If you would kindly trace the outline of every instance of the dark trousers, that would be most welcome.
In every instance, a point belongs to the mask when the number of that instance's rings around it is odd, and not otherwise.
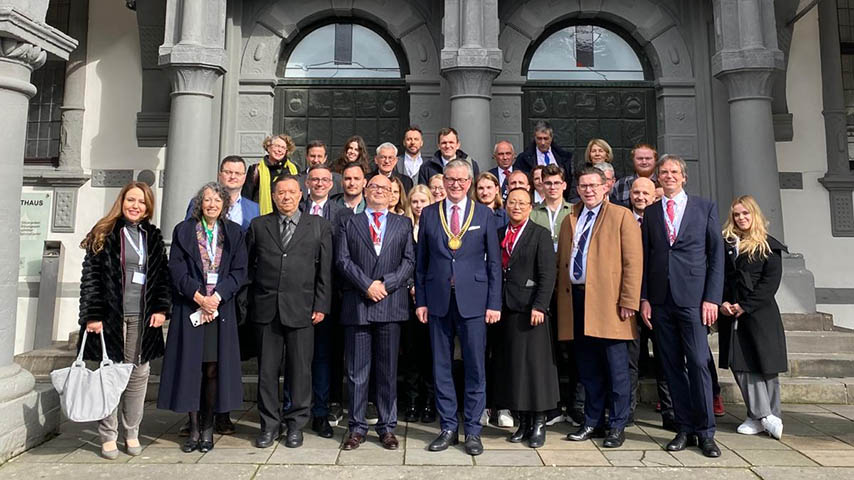
[[[631,386],[628,369],[629,359],[627,341],[584,336],[584,304],[585,292],[583,288],[572,286],[573,312],[573,325],[576,357],[580,380],[585,390],[585,425],[594,427],[601,426],[606,404],[609,400],[609,429],[624,428],[628,420],[631,392]]]
[[[630,408],[631,414],[634,414],[638,400],[639,379],[644,363],[648,364],[655,376],[659,401],[661,405],[661,415],[664,420],[676,421],[669,389],[660,361],[660,356],[653,332],[644,325],[639,319],[639,339],[628,342],[629,356],[629,370],[631,379],[632,393]],[[652,340],[654,356],[650,358],[647,344]]]
[[[402,390],[399,396],[406,407],[412,407],[421,408],[434,405],[434,388],[432,368],[432,359],[429,335],[429,326],[413,319],[402,324],[401,341],[401,362],[399,366],[402,378]]]
[[[326,418],[329,413],[329,401],[341,401],[341,389],[343,374],[343,365],[341,358],[343,351],[343,336],[341,332],[341,328],[337,323],[327,316],[323,321],[315,326],[314,343],[314,353],[312,363],[312,381],[313,399],[311,415],[318,418]]]
[[[702,324],[701,307],[680,307],[674,304],[669,292],[663,305],[652,305],[652,323],[657,345],[656,355],[660,355],[661,363],[671,392],[676,421],[682,433],[695,433],[702,438],[713,437],[715,432],[715,420],[712,404],[712,384],[709,363],[710,352],[707,337],[707,328]]]
[[[293,328],[282,325],[277,316],[270,324],[258,324],[258,407],[262,432],[276,432],[283,418],[289,429],[300,429],[308,422],[311,403],[311,366],[314,343],[314,327]],[[290,397],[291,403],[290,408],[281,413],[279,395],[279,376],[282,369],[283,359],[286,390]]]
[[[428,323],[430,330],[436,398],[436,405],[442,430],[458,431],[458,406],[452,371],[452,361],[454,350],[454,335],[459,337],[463,360],[465,392],[463,414],[465,435],[480,435],[481,430],[480,417],[485,407],[485,359],[486,325],[483,316],[468,318],[461,317],[458,310],[454,290],[451,291],[449,311],[445,317],[429,316]]]
[[[397,424],[397,390],[396,380],[401,327],[400,323],[389,322],[345,327],[345,354],[349,396],[350,412],[348,425],[350,432],[366,435],[368,428],[365,416],[371,385],[375,386],[375,401],[378,413],[378,421],[375,427],[378,434],[393,432]]]

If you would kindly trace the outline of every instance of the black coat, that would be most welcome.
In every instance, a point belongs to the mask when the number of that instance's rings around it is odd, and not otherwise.
[[[556,259],[552,240],[549,231],[529,220],[517,241],[503,275],[503,301],[504,309],[529,313],[533,308],[547,313],[556,280]],[[508,228],[504,227],[499,230],[499,238],[503,240]]]
[[[441,155],[441,151],[437,150],[432,157],[427,158],[423,158],[423,162],[419,170],[418,177],[418,184],[427,185],[431,177],[444,172],[443,161]],[[468,156],[463,150],[457,150],[456,155],[457,159],[467,160],[472,166],[474,179],[479,175],[479,167],[477,161],[468,157]]]
[[[786,247],[769,235],[767,239],[772,251],[768,258],[750,260],[746,254],[736,256],[735,245],[726,243],[725,280],[723,300],[741,306],[745,313],[738,318],[736,327],[735,317],[720,315],[719,320],[719,360],[720,368],[756,373],[771,374],[787,371],[787,353],[785,335],[780,313],[774,296],[781,282],[782,270],[781,252],[786,251]]]
[[[332,299],[331,276],[333,258],[332,229],[330,222],[323,218],[303,213],[287,247],[282,249],[279,228],[279,213],[275,212],[253,219],[247,234],[247,245],[249,256],[249,276],[251,284],[249,296],[249,320],[257,324],[270,324],[277,316],[283,325],[293,328],[312,326],[311,312],[329,313]]]
[[[199,411],[199,406],[205,326],[193,327],[188,317],[199,308],[193,298],[196,292],[204,294],[205,278],[195,230],[199,220],[189,219],[178,224],[173,232],[169,263],[173,284],[173,308],[162,371],[157,407],[178,412]],[[237,324],[236,295],[245,282],[247,273],[247,257],[244,233],[240,225],[227,220],[219,224],[224,233],[223,253],[217,271],[218,276],[215,291],[222,298],[218,310],[219,316],[214,320],[217,324],[217,391],[215,411],[226,412],[239,408],[243,399],[240,357]]]
[[[96,255],[87,249],[82,268],[80,306],[79,311],[80,337],[78,341],[78,349],[88,321],[102,321],[108,356],[115,361],[124,361],[123,284],[125,278],[123,264],[123,236],[121,232],[126,222],[119,218],[110,234],[106,236],[103,249]],[[143,291],[142,317],[141,326],[142,330],[140,354],[135,363],[140,364],[162,356],[164,352],[164,342],[162,328],[149,327],[149,319],[153,313],[164,313],[168,319],[171,309],[171,286],[164,241],[159,229],[146,220],[139,224],[146,241],[146,280]],[[100,361],[102,356],[100,336],[95,335],[87,339],[83,359]]]

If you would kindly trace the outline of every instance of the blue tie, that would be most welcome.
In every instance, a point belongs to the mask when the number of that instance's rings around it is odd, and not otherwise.
[[[544,164],[549,166],[550,162],[549,152],[544,152]]]
[[[592,228],[586,229],[587,226],[593,218],[595,212],[588,211],[584,225],[582,228],[583,232],[578,242],[578,249],[573,260],[573,276],[577,281],[581,277],[583,269],[582,260],[583,262],[583,254],[587,239]]]

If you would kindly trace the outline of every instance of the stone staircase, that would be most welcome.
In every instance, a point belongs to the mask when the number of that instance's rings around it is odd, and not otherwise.
[[[789,371],[781,376],[781,389],[782,401],[788,403],[854,404],[854,330],[833,326],[832,315],[818,313],[814,314],[783,314],[787,338]],[[15,357],[16,362],[34,374],[39,382],[49,382],[49,371],[70,365],[76,355],[77,332],[73,332],[67,341],[54,343],[51,347],[20,354]],[[257,392],[257,365],[255,359],[243,362],[244,401],[255,401]],[[742,403],[742,397],[729,370],[717,369],[725,403]],[[642,379],[640,387],[640,400],[647,402],[658,401],[654,380]],[[161,361],[152,361],[152,372],[147,397],[151,400],[156,399]],[[717,365],[718,334],[711,334],[709,340]]]

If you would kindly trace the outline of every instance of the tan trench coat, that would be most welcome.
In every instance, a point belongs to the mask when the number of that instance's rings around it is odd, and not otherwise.
[[[589,242],[585,291],[585,335],[599,338],[629,340],[638,337],[635,317],[624,319],[620,317],[619,306],[635,310],[639,309],[643,265],[643,256],[641,232],[637,221],[629,209],[605,201],[596,219]],[[562,224],[559,238],[558,259],[558,271],[556,291],[558,336],[559,340],[573,340],[573,312],[570,276],[572,245],[576,224],[584,206],[580,201],[573,206],[572,212]]]

